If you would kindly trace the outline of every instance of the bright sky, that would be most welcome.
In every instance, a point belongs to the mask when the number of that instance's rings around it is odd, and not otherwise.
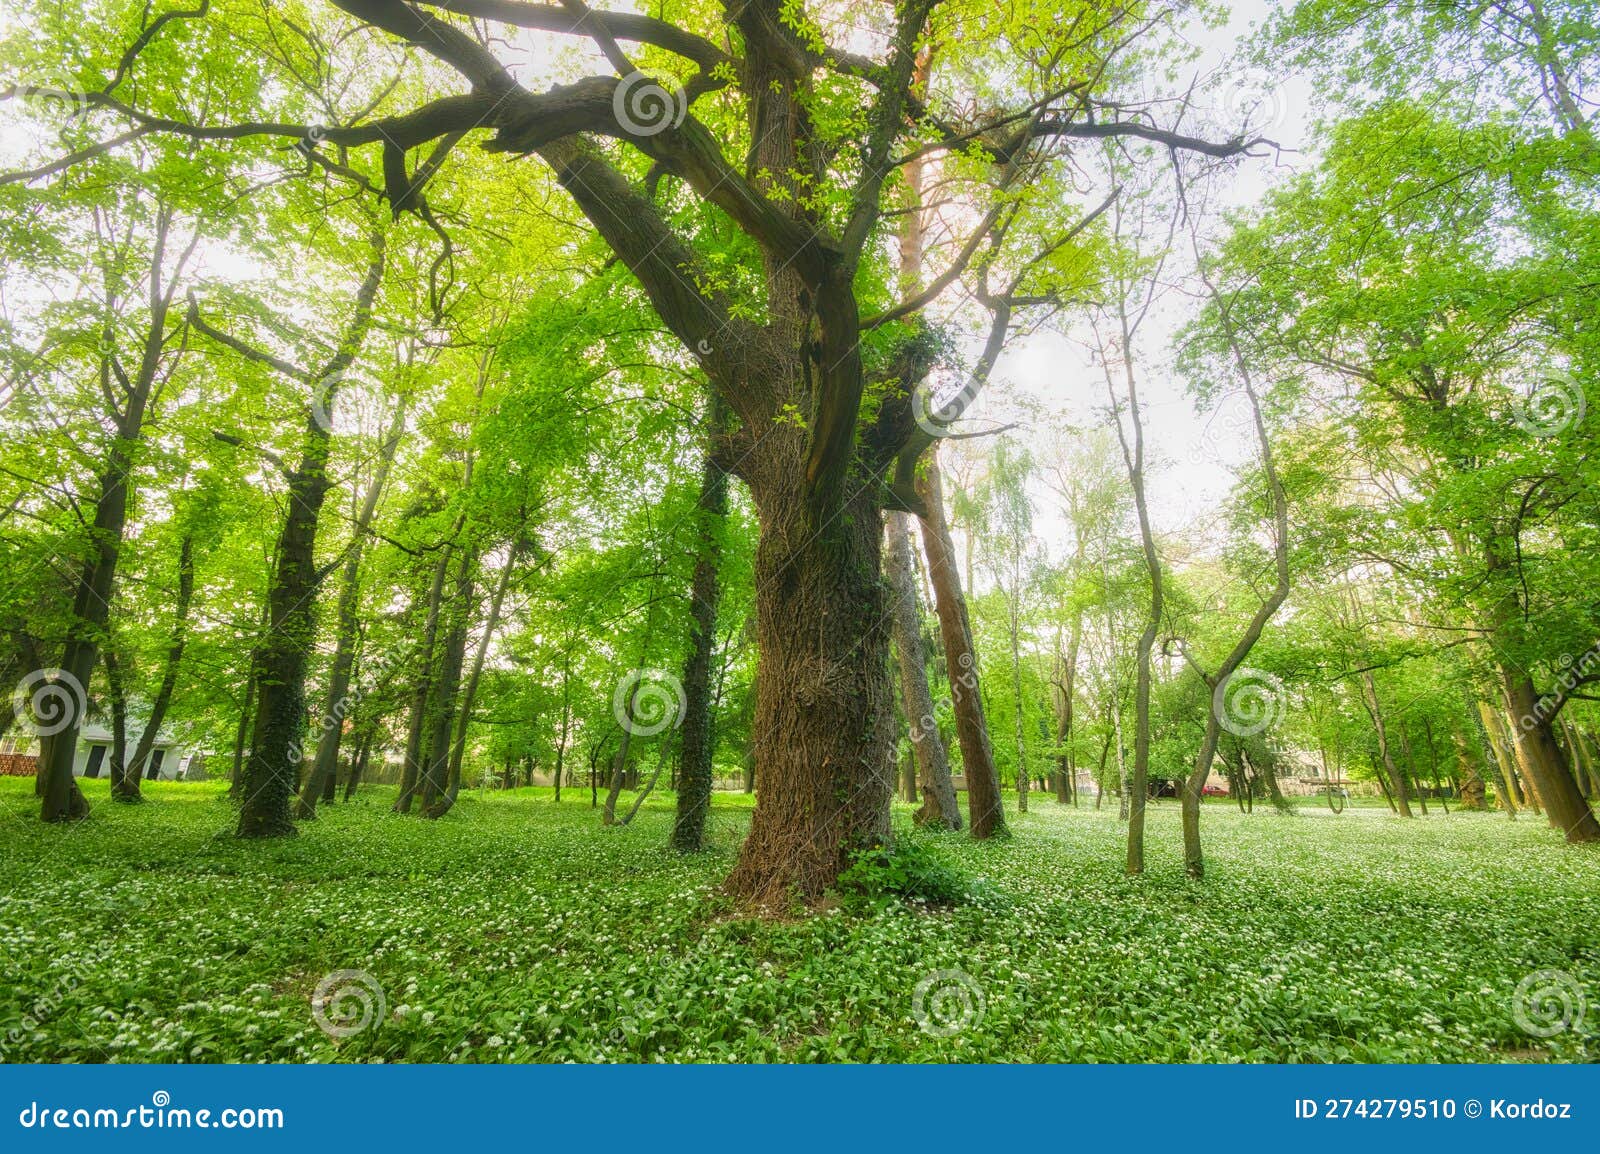
[[[1170,366],[1170,345],[1192,304],[1176,294],[1157,304],[1141,331],[1138,349],[1147,452],[1152,464],[1147,485],[1157,530],[1165,535],[1188,531],[1188,545],[1203,548],[1205,527],[1232,485],[1234,467],[1253,458],[1255,449],[1248,404],[1241,393],[1226,397],[1210,412],[1199,415]],[[1068,336],[1045,331],[1015,342],[996,367],[993,394],[976,402],[977,425],[1014,420],[1007,394],[1033,399],[1047,412],[1065,413],[1065,421],[1031,420],[1017,435],[1045,460],[1064,423],[1081,426],[1107,423],[1108,407],[1103,371],[1090,360],[1088,325],[1077,324]],[[1253,76],[1218,92],[1214,115],[1219,123],[1230,122],[1229,112],[1246,113],[1255,131],[1301,153],[1245,162],[1236,170],[1224,191],[1228,208],[1242,208],[1255,202],[1271,185],[1309,162],[1304,153],[1311,119],[1310,92],[1303,78]],[[1194,70],[1203,77],[1217,70],[1273,7],[1264,0],[1235,0],[1229,21],[1219,29],[1190,28],[1188,36],[1204,51]],[[1064,554],[1069,538],[1055,498],[1042,483],[1035,489],[1036,532],[1054,558]]]

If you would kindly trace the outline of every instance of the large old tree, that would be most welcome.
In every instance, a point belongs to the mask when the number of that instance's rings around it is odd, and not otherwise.
[[[1246,149],[1242,138],[1215,143],[1163,127],[1152,110],[1118,99],[1170,10],[1074,2],[1014,6],[1001,14],[986,0],[825,5],[758,0],[722,5],[664,2],[653,16],[506,0],[330,0],[366,34],[396,50],[406,82],[375,86],[371,107],[347,124],[292,123],[274,106],[236,124],[192,124],[158,80],[88,95],[104,143],[131,134],[174,133],[232,148],[271,138],[313,178],[358,172],[397,212],[430,212],[417,187],[449,181],[452,151],[471,145],[543,164],[643,288],[663,325],[693,358],[733,417],[714,458],[747,485],[759,515],[756,632],[760,655],[754,727],[758,807],[729,888],[738,897],[765,905],[818,895],[856,848],[888,837],[895,731],[889,662],[890,608],[880,571],[881,509],[921,510],[910,477],[930,438],[918,436],[912,397],[944,354],[922,316],[968,289],[998,318],[999,337],[1086,284],[1076,250],[1106,138],[1145,138],[1180,154],[1227,158]],[[925,290],[913,301],[895,301],[890,265],[907,161],[932,164],[939,228],[930,231]],[[201,7],[180,20],[152,19],[133,41],[122,70],[138,78],[138,55],[153,40],[188,35],[198,22],[236,22],[250,44],[275,20],[294,42],[297,20],[273,7],[243,15]],[[556,59],[532,32],[586,49],[597,74],[535,91],[532,74]],[[1026,93],[1010,108],[993,104],[999,74],[1006,93]],[[313,4],[311,18],[349,21]]]

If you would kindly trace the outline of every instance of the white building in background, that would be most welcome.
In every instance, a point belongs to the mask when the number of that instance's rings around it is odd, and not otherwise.
[[[183,742],[171,730],[163,729],[156,738],[142,777],[147,780],[188,781],[205,779],[205,758],[201,752]],[[75,777],[109,778],[113,736],[108,726],[88,721],[81,728],[73,768]],[[13,733],[0,742],[0,773],[15,776],[31,776],[35,773],[39,742],[33,735]],[[143,719],[129,717],[127,754],[131,755],[144,726]]]

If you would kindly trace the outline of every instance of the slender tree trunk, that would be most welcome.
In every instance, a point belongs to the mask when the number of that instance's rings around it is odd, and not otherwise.
[[[377,730],[377,724],[375,720],[363,728],[356,746],[356,751],[351,761],[344,793],[344,800],[347,804],[354,796],[365,771]],[[336,775],[329,777],[330,784],[336,784]],[[323,801],[332,801],[329,797]]]
[[[336,615],[337,631],[335,654],[331,666],[326,708],[320,722],[321,728],[310,774],[298,799],[295,816],[302,820],[314,819],[317,798],[332,801],[336,785],[337,769],[345,721],[352,704],[350,688],[359,640],[360,571],[365,537],[375,513],[403,431],[408,404],[404,397],[397,404],[374,471],[352,529],[353,536],[343,568]]]
[[[436,654],[443,599],[443,590],[452,548],[448,543],[443,546],[435,563],[429,587],[426,619],[416,664],[417,682],[413,692],[400,788],[392,810],[401,814],[409,813],[421,781],[430,704],[435,673]],[[459,520],[452,530],[452,536],[462,528]]]
[[[695,853],[704,848],[704,831],[713,785],[714,721],[711,675],[720,600],[721,537],[728,506],[728,476],[708,448],[704,459],[697,505],[697,551],[690,589],[690,636],[683,676],[685,712],[681,725],[680,769],[671,846],[680,853]],[[729,420],[724,404],[714,395],[709,405],[707,424],[713,438],[724,430]]]
[[[465,750],[478,690],[487,653],[498,626],[509,584],[518,560],[520,542],[513,544],[492,594],[482,638],[476,651],[471,669],[461,695],[453,742],[449,756],[448,785],[445,797],[434,807],[440,811],[429,816],[442,816],[454,803],[459,793],[463,771]]]
[[[565,757],[570,735],[571,707],[571,655],[570,646],[563,653],[562,685],[563,705],[560,741],[557,747],[554,777],[554,802],[559,805],[565,769]]]
[[[133,797],[119,797],[114,790],[113,796],[121,800],[139,800],[138,784],[153,750],[174,693],[179,668],[186,645],[189,613],[194,585],[194,574],[192,538],[185,534],[180,545],[179,562],[179,578],[173,609],[173,622],[161,681],[151,704],[150,713],[130,759],[128,772],[123,777],[125,786],[131,785]]]
[[[1026,753],[1024,707],[1020,666],[1020,574],[1012,595],[1008,600],[1009,615],[1010,651],[1013,679],[1015,718],[1015,738],[1017,754],[1017,788],[1019,813],[1027,812],[1030,779]]]
[[[428,751],[422,774],[422,805],[424,818],[438,819],[451,809],[450,756],[453,730],[464,663],[468,629],[475,593],[473,576],[477,561],[476,548],[461,549],[451,612],[451,625],[446,635],[438,675],[432,688],[428,734]]]
[[[1074,619],[1067,653],[1062,664],[1062,677],[1058,686],[1057,704],[1058,710],[1057,744],[1062,749],[1058,757],[1056,799],[1058,803],[1077,805],[1076,769],[1071,750],[1074,737],[1075,677],[1081,643],[1081,614]]]
[[[1363,671],[1361,678],[1364,703],[1374,727],[1378,743],[1382,774],[1386,776],[1392,801],[1399,815],[1406,818],[1414,817],[1406,792],[1405,783],[1393,756],[1386,724],[1371,672]]]
[[[1121,346],[1124,388],[1133,435],[1131,445],[1120,416],[1121,406],[1112,383],[1109,359],[1105,366],[1116,429],[1134,499],[1145,565],[1150,585],[1149,614],[1136,646],[1135,689],[1135,742],[1133,775],[1127,791],[1128,821],[1126,872],[1133,876],[1144,870],[1144,836],[1151,740],[1150,725],[1152,682],[1152,650],[1164,613],[1164,591],[1161,565],[1149,516],[1144,480],[1144,447],[1143,426],[1134,365],[1129,319],[1125,298],[1120,302]]]
[[[1420,777],[1416,770],[1416,759],[1413,753],[1406,728],[1402,725],[1399,730],[1399,742],[1402,756],[1398,766],[1398,775],[1402,785],[1402,793],[1407,793],[1416,798],[1422,816],[1428,816],[1428,809],[1424,789],[1418,788]]]
[[[628,767],[628,757],[637,711],[637,701],[642,681],[643,664],[642,660],[624,705],[624,716],[621,720],[622,731],[618,749],[612,761],[609,785],[602,818],[603,824],[607,826],[615,824],[617,802],[626,783]]]
[[[955,554],[943,506],[942,481],[935,447],[929,451],[926,468],[916,483],[926,511],[923,537],[930,579],[934,589],[964,774],[967,784],[970,831],[975,840],[1007,834],[996,770],[985,717],[968,613],[955,562]]]
[[[230,781],[230,796],[236,799],[242,789],[244,761],[249,737],[253,728],[255,700],[255,674],[254,663],[252,659],[240,708],[239,722],[236,728],[232,769]]]
[[[914,783],[920,778],[925,799],[915,818],[916,824],[960,830],[962,819],[927,677],[926,657],[923,646],[908,515],[892,511],[886,514],[885,574],[892,599],[892,628],[914,766],[910,779],[913,785],[906,800],[915,801]]]
[[[119,658],[114,650],[108,647],[102,655],[102,661],[105,671],[111,715],[113,740],[111,750],[110,780],[112,797],[118,801],[137,802],[142,799],[137,773],[130,774],[127,741],[127,699]]]

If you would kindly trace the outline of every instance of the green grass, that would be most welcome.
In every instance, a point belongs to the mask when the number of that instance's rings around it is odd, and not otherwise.
[[[230,837],[232,809],[213,785],[152,785],[145,806],[115,807],[92,782],[93,819],[70,829],[38,824],[29,781],[0,780],[0,1041],[6,1061],[770,1060],[1369,1061],[1596,1060],[1600,1049],[1600,853],[1565,846],[1539,820],[1456,814],[1407,823],[1378,812],[1332,816],[1308,803],[1297,817],[1211,805],[1204,816],[1210,874],[1203,885],[1181,879],[1175,806],[1151,809],[1148,875],[1123,877],[1121,831],[1113,811],[1065,810],[1039,797],[1009,842],[978,845],[961,836],[924,837],[930,853],[962,874],[973,898],[953,909],[858,899],[779,924],[733,916],[716,891],[749,816],[745,797],[718,795],[711,853],[685,861],[664,850],[671,797],[652,799],[629,829],[603,830],[581,790],[552,806],[547,790],[466,798],[440,823],[388,816],[383,790],[328,810],[297,839],[252,845]],[[349,1038],[331,1039],[312,1021],[311,994],[325,973],[364,970],[382,986],[388,1010],[379,1023]],[[1527,973],[1564,970],[1589,996],[1588,1023],[1542,1040],[1513,1021],[1514,988]],[[915,989],[937,971],[962,971],[976,1019],[948,1037],[924,1031],[913,1016]],[[954,1012],[961,1002],[932,996],[964,979],[934,975],[924,1005]]]

